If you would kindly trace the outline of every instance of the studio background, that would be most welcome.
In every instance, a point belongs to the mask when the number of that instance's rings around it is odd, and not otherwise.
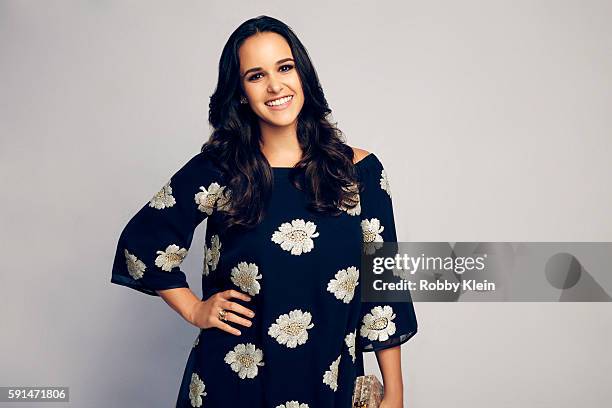
[[[376,153],[389,173],[399,241],[612,241],[611,133],[612,127],[612,4],[604,1],[390,1],[378,3],[359,1],[294,3],[218,1],[0,1],[0,174],[3,189],[0,242],[3,254],[0,356],[0,386],[70,386],[71,402],[60,407],[173,407],[188,353],[198,332],[161,300],[110,283],[112,260],[119,235],[126,222],[208,139],[207,106],[217,80],[217,64],[223,44],[240,22],[264,13],[289,23],[309,50],[333,113],[349,144]],[[420,332],[401,348],[406,407],[604,407],[612,397],[612,389],[605,385],[612,362],[612,306],[607,303],[415,303]],[[189,255],[182,266],[195,293],[199,296],[205,221],[196,231]],[[366,354],[366,371],[379,374],[374,353]]]

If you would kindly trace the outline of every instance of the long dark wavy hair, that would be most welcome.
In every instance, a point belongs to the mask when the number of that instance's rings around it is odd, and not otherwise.
[[[240,226],[250,228],[261,222],[273,185],[273,174],[270,166],[260,149],[261,135],[257,116],[247,104],[240,104],[241,92],[238,50],[247,38],[258,33],[273,32],[283,36],[291,48],[297,71],[301,81],[305,100],[297,120],[297,135],[303,158],[289,172],[291,183],[310,197],[309,209],[316,212],[338,216],[341,212],[339,205],[346,209],[353,209],[359,201],[354,193],[360,190],[353,161],[354,151],[345,143],[343,133],[327,119],[331,113],[317,75],[306,49],[289,26],[274,18],[267,16],[259,16],[244,22],[232,33],[224,47],[219,62],[218,83],[209,103],[209,122],[213,129],[211,136],[201,149],[223,172],[231,198],[224,214],[223,227]]]

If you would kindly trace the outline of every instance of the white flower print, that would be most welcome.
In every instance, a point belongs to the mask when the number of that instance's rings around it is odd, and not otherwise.
[[[220,211],[226,211],[229,209],[231,196],[231,191],[230,189],[226,187],[221,188],[223,189],[222,193],[219,195],[217,203],[217,210]]]
[[[356,199],[357,203],[355,207],[351,209],[345,207],[343,203],[342,202],[340,206],[339,204],[339,209],[347,212],[347,214],[354,216],[359,215],[361,214],[361,210],[360,197],[357,184],[353,183],[350,187],[346,188],[342,188],[346,191],[349,191],[354,193],[354,198]]]
[[[199,340],[201,332],[200,330],[200,332],[196,338],[193,344],[193,347],[195,347],[199,344]]]
[[[211,238],[211,247],[209,248],[205,246],[204,247],[203,275],[208,275],[210,270],[214,271],[217,267],[220,257],[220,253],[221,243],[218,235],[214,234]]]
[[[383,306],[378,305],[372,308],[370,312],[364,316],[362,322],[363,324],[360,330],[360,334],[361,336],[370,340],[384,341],[388,340],[390,336],[394,334],[396,330],[396,325],[392,320],[396,317],[391,306],[387,305]]]
[[[355,331],[350,333],[346,335],[345,340],[345,344],[347,345],[349,353],[352,357],[352,361],[355,362],[356,357],[355,352],[356,328]]]
[[[299,309],[295,309],[286,314],[280,315],[273,324],[269,327],[268,334],[276,339],[279,344],[283,344],[290,348],[294,348],[298,345],[302,345],[307,341],[308,337],[307,329],[311,329],[315,325],[311,323],[312,315],[308,312],[304,312]]]
[[[332,362],[328,370],[326,370],[323,376],[323,383],[327,384],[334,392],[336,391],[338,386],[337,382],[338,378],[338,371],[341,355],[339,355],[337,359]]]
[[[409,281],[413,275],[410,270],[404,269],[393,269],[392,274],[393,272],[393,275],[400,278],[401,279]]]
[[[149,206],[158,209],[162,209],[172,207],[176,202],[175,198],[172,195],[172,188],[169,180],[152,198],[149,203]]]
[[[239,344],[227,353],[224,359],[225,362],[230,365],[233,371],[238,373],[238,375],[241,379],[248,378],[254,378],[258,373],[258,366],[264,366],[263,357],[263,353],[261,349],[257,349],[254,344],[250,343]]]
[[[309,405],[305,403],[301,403],[297,401],[288,401],[283,404],[277,406],[274,408],[309,408]]]
[[[217,182],[213,182],[209,185],[208,189],[203,186],[199,186],[202,191],[195,194],[195,201],[198,205],[198,209],[206,214],[211,215],[218,201],[221,197],[224,201],[223,202],[224,206],[226,198],[224,192],[225,186],[220,186]]]
[[[353,299],[356,286],[358,285],[359,271],[355,266],[351,266],[346,269],[339,270],[335,275],[335,277],[330,280],[327,285],[327,290],[333,294],[337,298],[348,304]]]
[[[380,185],[382,189],[388,193],[389,197],[391,197],[391,190],[390,185],[389,178],[384,168],[381,172]]]
[[[292,223],[284,222],[273,234],[271,240],[280,245],[282,249],[289,251],[294,255],[299,255],[303,253],[310,252],[314,247],[314,243],[312,239],[318,237],[319,233],[315,231],[317,227],[316,224],[310,221],[306,222],[302,219],[295,219],[290,222]]]
[[[380,223],[380,222],[376,217],[371,219],[366,219],[361,221],[361,225],[363,234],[363,242],[383,242],[383,237],[379,234],[384,231],[384,227]]]
[[[382,226],[377,218],[370,219],[366,219],[361,221],[361,225],[364,245],[364,249],[367,254],[373,254],[376,250],[382,246],[383,239],[380,233],[384,232],[384,226]]]
[[[262,274],[258,274],[258,266],[254,263],[241,262],[231,270],[231,279],[234,284],[240,287],[241,290],[252,296],[258,294],[261,288],[260,283],[256,280],[261,278]]]
[[[211,270],[215,270],[219,261],[220,257],[221,242],[220,241],[219,235],[214,234],[211,238],[210,258],[210,262]]]
[[[146,270],[146,265],[133,254],[129,253],[127,249],[124,249],[124,254],[128,271],[131,277],[136,280],[142,278],[144,274],[145,268]]]
[[[192,373],[191,382],[189,388],[189,396],[192,407],[201,407],[203,402],[201,398],[208,394],[204,391],[205,385],[198,375],[196,373]]]
[[[175,244],[171,244],[163,251],[158,251],[156,252],[158,255],[155,260],[155,265],[159,267],[165,271],[171,271],[175,267],[181,264],[181,263],[187,254],[187,249],[181,248]]]
[[[210,262],[211,264],[211,256],[210,249],[208,249],[205,243],[203,250],[204,248],[203,255],[203,264],[202,275],[204,276],[208,276],[210,272],[209,267]]]

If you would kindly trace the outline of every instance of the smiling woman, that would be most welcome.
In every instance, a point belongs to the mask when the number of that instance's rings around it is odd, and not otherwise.
[[[291,48],[283,36],[273,32],[264,32],[252,36],[246,39],[239,51],[240,66],[242,79],[241,84],[251,109],[261,118],[261,126],[270,127],[287,126],[293,122],[304,105],[304,97],[299,75],[296,69]],[[263,64],[275,55],[283,57],[268,65]],[[261,56],[266,55],[265,61]]]
[[[159,295],[188,322],[201,329],[187,360],[176,407],[327,408],[351,408],[356,377],[364,374],[362,352],[376,351],[386,390],[382,407],[401,408],[403,395],[399,346],[410,339],[418,329],[412,302],[387,304],[361,301],[360,290],[361,249],[364,242],[397,241],[389,179],[377,155],[344,144],[341,132],[328,121],[328,106],[307,52],[289,27],[273,18],[263,16],[244,22],[230,37],[221,55],[218,87],[211,97],[209,119],[214,131],[202,150],[171,176],[125,227],[118,242],[111,281],[153,296]],[[189,287],[180,265],[187,255],[195,228],[207,218],[202,270],[202,300],[198,299]]]

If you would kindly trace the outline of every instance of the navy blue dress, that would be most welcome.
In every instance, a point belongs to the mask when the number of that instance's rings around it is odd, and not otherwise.
[[[251,328],[228,322],[242,332],[237,336],[216,328],[201,329],[188,358],[176,406],[216,408],[238,407],[295,408],[350,408],[355,377],[364,374],[362,353],[397,346],[409,340],[418,330],[412,302],[373,303],[361,301],[359,282],[362,242],[397,241],[389,180],[379,159],[372,152],[356,164],[360,181],[366,188],[359,196],[359,206],[349,209],[341,205],[342,212],[340,216],[320,215],[307,209],[307,196],[289,182],[290,168],[273,167],[274,185],[264,221],[252,230],[231,229],[224,233],[219,229],[220,213],[227,207],[231,194],[219,169],[200,152],[189,160],[126,225],[120,236],[114,260],[111,282],[157,297],[155,290],[188,287],[185,274],[179,266],[189,250],[194,229],[207,218],[202,273],[203,300],[220,290],[235,289],[249,294],[253,300],[230,299],[256,312]]]

